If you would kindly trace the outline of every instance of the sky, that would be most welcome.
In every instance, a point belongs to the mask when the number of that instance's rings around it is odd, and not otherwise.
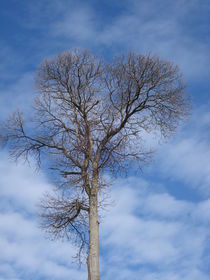
[[[1,0],[0,12],[0,121],[4,121],[17,108],[30,115],[34,92],[34,78],[36,70],[44,58],[53,56],[63,51],[79,48],[87,49],[109,61],[115,56],[127,51],[157,55],[178,65],[187,85],[187,93],[192,99],[192,113],[172,138],[154,146],[157,150],[153,161],[136,176],[130,171],[127,178],[116,178],[110,190],[112,205],[104,212],[100,225],[100,259],[101,279],[106,280],[114,279],[123,280],[210,280],[210,122],[210,78],[210,0],[179,0],[175,1],[169,0],[103,0],[99,1],[43,0],[31,1]],[[20,161],[17,165],[10,159],[7,150],[2,149],[0,155],[0,280],[82,280],[88,278],[85,264],[79,269],[71,257],[75,255],[75,249],[68,241],[50,241],[40,229],[37,220],[37,204],[43,193],[53,188],[48,172],[43,170],[37,171],[34,162],[29,166]],[[152,144],[154,139],[148,139]]]

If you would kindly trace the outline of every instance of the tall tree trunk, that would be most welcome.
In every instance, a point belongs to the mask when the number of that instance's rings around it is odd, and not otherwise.
[[[91,190],[91,194],[89,198],[90,202],[89,207],[90,205],[89,212],[89,246],[88,265],[88,280],[100,280],[99,263],[99,229],[98,214],[97,193],[97,188],[96,186]]]

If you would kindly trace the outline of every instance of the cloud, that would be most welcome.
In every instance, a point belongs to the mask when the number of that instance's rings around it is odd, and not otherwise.
[[[209,40],[200,40],[200,35],[201,25],[208,26],[208,22],[197,16],[196,29],[194,33],[191,31],[195,23],[191,21],[192,15],[199,10],[204,19],[210,7],[208,3],[201,5],[196,1],[187,2],[179,1],[169,4],[164,0],[158,1],[125,1],[127,5],[124,4],[124,9],[121,9],[119,13],[115,13],[112,19],[108,21],[105,14],[98,15],[98,11],[91,5],[84,4],[82,5],[65,5],[65,9],[51,25],[51,35],[56,36],[65,40],[68,39],[70,43],[77,46],[94,48],[98,51],[102,48],[110,49],[110,55],[129,50],[134,50],[139,52],[154,53],[170,60],[179,65],[187,80],[193,80],[196,76],[196,80],[206,78],[209,71]],[[186,24],[186,17],[188,20]]]
[[[205,200],[199,203],[190,203],[184,200],[178,200],[167,193],[161,192],[156,192],[154,188],[145,188],[149,183],[141,179],[133,178],[133,180],[122,186],[120,181],[115,183],[113,195],[118,206],[113,208],[107,216],[101,226],[102,241],[102,250],[105,250],[103,268],[104,278],[108,280],[111,276],[118,279],[127,279],[128,275],[133,279],[139,279],[140,275],[142,280],[152,279],[184,279],[188,280],[195,279],[208,279],[205,268],[201,266],[206,251],[209,246],[207,242],[209,229],[209,216],[204,219],[202,218],[209,206],[209,201]],[[110,268],[108,272],[105,271],[108,266]],[[143,185],[143,192],[141,188]]]
[[[188,83],[192,83],[207,80],[209,73],[209,43],[208,36],[201,37],[203,30],[208,29],[207,15],[210,8],[208,1],[203,1],[201,5],[198,1],[177,1],[170,4],[166,1],[124,1],[120,7],[106,3],[103,8],[110,9],[110,15],[103,13],[103,9],[92,3],[81,1],[77,4],[71,1],[53,1],[45,0],[35,6],[28,3],[20,7],[20,11],[24,11],[25,17],[17,19],[17,33],[22,35],[22,41],[26,42],[22,51],[3,41],[0,53],[1,63],[0,68],[2,83],[0,89],[1,119],[8,115],[8,113],[19,107],[26,109],[30,107],[34,89],[34,71],[43,58],[50,56],[70,48],[79,47],[92,49],[108,58],[125,51],[132,50],[142,53],[148,53],[157,54],[179,65]],[[28,32],[34,35],[28,37]],[[24,59],[27,54],[28,58]]]
[[[8,84],[0,89],[0,96],[1,112],[0,119],[1,121],[7,119],[9,114],[18,109],[25,112],[26,113],[30,114],[32,102],[34,98],[34,93],[35,89],[34,84],[35,84],[34,79],[34,73],[29,72],[25,72],[22,76],[13,83],[9,84]]]
[[[209,280],[209,241],[210,201],[209,197],[210,175],[209,156],[210,158],[209,137],[210,115],[208,105],[195,112],[190,124],[181,131],[175,139],[161,149],[157,159],[158,165],[152,169],[153,178],[149,181],[135,177],[116,181],[113,187],[114,206],[104,213],[100,226],[101,230],[101,265],[103,280],[115,279],[124,280],[130,279],[155,280]],[[28,15],[18,21],[16,32],[22,43],[18,49],[12,42],[4,43],[0,53],[1,63],[0,69],[2,82],[0,88],[1,120],[18,107],[30,113],[30,105],[33,98],[34,85],[32,69],[42,58],[75,46],[93,49],[109,58],[116,54],[129,50],[156,53],[178,64],[190,84],[207,80],[209,73],[209,36],[205,33],[209,26],[208,17],[210,6],[209,1],[187,1],[179,0],[175,2],[163,1],[123,1],[113,7],[113,2],[106,1],[99,9],[94,1],[76,4],[71,1],[45,0],[36,5],[30,4],[24,5],[24,14]],[[36,217],[36,205],[43,192],[53,187],[43,173],[35,173],[24,164],[15,165],[7,160],[7,156],[1,152],[0,165],[0,248],[0,280],[49,279],[86,279],[85,265],[80,271],[70,261],[76,250],[67,242],[49,242],[39,229]],[[170,194],[167,183],[172,181],[182,188],[183,196],[187,186],[191,193],[198,189],[203,196],[200,200],[192,201],[180,199]],[[109,9],[109,13],[103,13],[104,8]]]
[[[39,229],[36,214],[38,210],[36,206],[43,193],[52,189],[52,187],[43,174],[39,173],[34,173],[33,170],[26,165],[20,164],[17,166],[6,159],[6,155],[1,155],[0,166],[0,190],[0,250],[5,253],[0,255],[0,279],[22,279],[54,279],[73,279],[77,280],[85,278],[85,269],[78,270],[76,265],[72,264],[72,257],[76,254],[76,250],[69,242],[52,242],[45,239],[45,234]]]
[[[22,65],[22,62],[20,58],[13,47],[13,46],[8,44],[2,40],[0,42],[1,43],[0,56],[1,63],[0,65],[1,83],[0,88],[2,88],[4,84],[4,81],[6,81],[5,84],[7,84],[8,80],[13,81],[18,75],[18,73],[16,71],[16,67]]]
[[[52,187],[47,181],[43,174],[34,171],[35,167],[33,162],[31,168],[25,164],[26,165],[21,164],[21,163],[17,165],[8,160],[8,157],[3,153],[1,153],[0,167],[1,177],[0,181],[1,187],[0,197],[2,201],[12,203],[13,207],[22,208],[28,212],[31,213],[35,212],[36,208],[36,204],[39,198],[40,198],[44,191],[50,191]]]
[[[85,5],[77,7],[73,6],[72,6],[68,12],[64,14],[64,16],[61,21],[56,22],[53,26],[53,35],[58,36],[70,37],[71,38],[73,42],[84,42],[88,40],[92,40],[97,34],[97,33],[95,29],[94,19],[94,15],[91,10]]]
[[[188,188],[192,187],[193,188],[198,190],[205,195],[210,195],[210,164],[209,160],[210,156],[210,146],[209,135],[210,117],[208,108],[208,104],[207,106],[203,106],[195,110],[191,118],[186,126],[180,132],[175,139],[168,144],[163,146],[162,147],[159,152],[159,155],[157,159],[159,167],[159,171],[161,171],[163,177],[167,178],[171,180],[179,181],[185,183]]]
[[[161,188],[154,182],[147,181],[142,178],[130,177],[126,179],[116,180],[113,186],[112,199],[114,203],[102,216],[100,225],[101,263],[102,279],[116,278],[122,280],[130,278],[139,280],[139,274],[143,280],[165,279],[184,280],[208,279],[208,268],[207,261],[209,257],[209,225],[210,217],[209,213],[210,205],[210,200],[206,199],[198,202],[192,202],[178,199],[166,192],[166,188]],[[0,210],[0,247],[5,253],[0,256],[0,274],[3,279],[47,279],[84,279],[86,275],[85,266],[79,271],[71,262],[71,258],[75,253],[75,249],[69,242],[51,242],[45,239],[43,234],[38,227],[35,215],[36,211],[35,206],[39,198],[45,190],[49,190],[53,187],[42,173],[35,173],[27,166],[21,164],[17,166],[6,159],[7,154],[0,159],[0,171],[2,175],[0,179],[1,192],[0,199],[1,205]]]

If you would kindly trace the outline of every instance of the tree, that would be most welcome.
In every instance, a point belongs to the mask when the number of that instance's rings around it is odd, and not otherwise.
[[[166,61],[156,57],[131,53],[116,58],[113,63],[108,63],[85,51],[75,50],[77,51],[63,53],[52,59],[44,61],[39,68],[36,78],[37,92],[33,108],[33,118],[25,124],[21,112],[15,112],[5,124],[1,138],[7,143],[11,156],[16,159],[23,157],[28,161],[32,155],[40,166],[42,161],[47,162],[59,181],[60,194],[54,196],[46,195],[41,204],[42,210],[41,214],[42,224],[54,237],[64,237],[71,238],[79,247],[79,254],[87,247],[88,280],[100,280],[99,265],[99,223],[98,219],[99,193],[105,188],[104,171],[114,175],[127,170],[128,164],[134,161],[140,163],[148,159],[149,152],[143,148],[141,140],[143,134],[157,131],[164,137],[168,137],[173,132],[189,110],[189,103],[185,94],[185,87],[178,67]]]

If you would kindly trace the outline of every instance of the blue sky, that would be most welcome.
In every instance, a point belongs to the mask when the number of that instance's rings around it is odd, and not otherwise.
[[[168,142],[158,146],[154,138],[147,138],[148,143],[155,146],[157,150],[154,161],[135,177],[130,171],[128,178],[120,178],[115,181],[110,191],[111,201],[115,201],[103,215],[101,223],[101,273],[104,280],[116,279],[123,280],[131,279],[138,280],[210,280],[210,119],[210,98],[209,94],[210,78],[210,4],[209,0],[173,1],[160,0],[84,1],[51,0],[25,1],[9,0],[1,1],[0,18],[1,33],[0,40],[0,120],[4,120],[17,107],[23,110],[26,115],[30,113],[30,106],[33,100],[35,71],[43,59],[72,48],[86,48],[110,61],[117,54],[130,50],[135,52],[157,54],[179,65],[187,84],[187,91],[192,97],[193,108],[191,116]],[[0,159],[0,252],[0,280],[44,280],[53,279],[65,280],[69,279],[74,280],[86,279],[86,266],[79,270],[72,260],[75,250],[68,242],[54,242],[47,240],[38,227],[36,215],[37,209],[36,205],[43,192],[53,188],[47,172],[35,172],[31,162],[31,168],[21,162],[17,165],[8,159],[8,152],[2,149]]]

